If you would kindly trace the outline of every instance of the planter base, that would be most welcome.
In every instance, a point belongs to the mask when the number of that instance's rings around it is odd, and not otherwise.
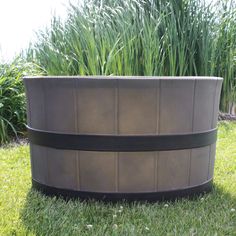
[[[94,192],[80,191],[65,189],[57,188],[42,184],[33,179],[32,180],[32,184],[33,188],[49,196],[54,196],[61,197],[67,200],[72,198],[73,199],[79,198],[81,200],[87,200],[92,199],[109,202],[116,202],[124,200],[128,202],[137,201],[144,201],[153,202],[158,201],[173,200],[184,197],[193,197],[201,194],[210,192],[212,189],[212,185],[213,181],[212,179],[200,185],[195,186],[176,190],[156,192],[134,193],[108,193]]]

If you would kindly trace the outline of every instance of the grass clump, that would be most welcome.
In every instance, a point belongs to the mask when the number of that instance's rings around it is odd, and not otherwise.
[[[70,4],[67,21],[63,22],[58,18],[54,17],[50,28],[38,33],[38,40],[28,51],[27,56],[29,61],[34,61],[44,68],[48,75],[145,75],[168,76],[220,76],[225,78],[223,88],[221,103],[222,110],[227,110],[228,103],[233,99],[236,73],[236,2],[219,0],[216,5],[207,4],[203,1],[195,0],[170,0],[166,1],[152,0],[145,1],[141,0],[116,1],[108,0],[87,0],[82,7]]]
[[[129,204],[122,202],[119,204],[107,204],[96,202],[81,202],[77,200],[67,202],[61,199],[46,197],[38,192],[31,189],[30,162],[28,145],[18,146],[10,146],[0,149],[0,235],[182,235],[225,235],[234,236],[236,231],[236,123],[231,123],[225,122],[220,124],[219,128],[215,167],[214,186],[213,192],[201,196],[194,200],[183,199],[173,202],[164,202],[152,204],[144,203],[137,203]]]

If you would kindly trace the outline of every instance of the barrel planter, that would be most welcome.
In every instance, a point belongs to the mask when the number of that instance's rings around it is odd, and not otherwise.
[[[47,77],[24,77],[27,100],[28,132],[30,144],[30,150],[33,187],[49,195],[58,195],[66,197],[78,197],[82,199],[94,198],[102,200],[115,201],[123,199],[130,200],[148,200],[153,201],[193,195],[210,191],[212,184],[216,144],[218,110],[222,78],[212,77],[169,77],[121,76],[113,77],[93,76],[89,77],[73,76]]]

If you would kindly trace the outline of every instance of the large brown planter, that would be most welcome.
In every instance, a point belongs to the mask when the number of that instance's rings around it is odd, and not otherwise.
[[[213,175],[216,144],[216,127],[222,78],[210,77],[82,77],[64,77],[30,77],[24,78],[27,98],[28,126],[30,143],[33,186],[48,194],[61,195],[67,197],[94,198],[108,200],[159,200],[191,195],[209,191],[211,187]]]

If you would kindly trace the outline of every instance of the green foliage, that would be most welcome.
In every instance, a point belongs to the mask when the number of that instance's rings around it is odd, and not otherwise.
[[[219,127],[213,192],[199,197],[193,200],[184,199],[173,202],[164,202],[152,204],[144,203],[140,203],[128,204],[123,202],[119,204],[107,204],[96,202],[80,202],[77,200],[67,202],[63,200],[44,196],[36,191],[31,189],[31,182],[29,149],[27,145],[19,146],[9,146],[4,148],[0,148],[0,235],[71,235],[138,235],[176,235],[180,236],[195,235],[207,236],[212,235],[222,235],[235,236],[236,228],[236,127],[236,123],[231,123],[223,122]],[[90,224],[92,225],[91,230],[86,226]]]
[[[26,110],[25,97],[23,83],[21,78],[28,74],[38,74],[39,72],[36,66],[31,63],[27,63],[22,60],[18,58],[14,60],[11,64],[0,64],[0,144],[8,142],[14,135],[17,139],[18,134],[22,134],[25,129],[26,117]]]
[[[216,14],[220,16],[219,22],[215,23],[215,37],[213,43],[213,47],[214,49],[212,55],[212,72],[210,73],[220,76],[224,78],[222,93],[221,106],[225,111],[228,111],[229,102],[231,101],[236,102],[236,23],[235,25],[236,19],[236,2],[233,0],[222,1],[219,1],[220,6]]]
[[[58,18],[54,17],[50,28],[38,33],[38,42],[30,48],[27,53],[28,60],[34,61],[44,68],[48,75],[141,75],[174,76],[193,76],[198,75],[205,76],[210,75],[225,77],[223,88],[221,107],[225,111],[232,94],[232,89],[235,85],[236,67],[235,59],[236,55],[236,7],[234,2],[220,0],[214,7],[198,0],[150,0],[146,1],[140,0],[117,1],[109,0],[87,0],[82,7],[70,4],[67,21],[63,22]]]

